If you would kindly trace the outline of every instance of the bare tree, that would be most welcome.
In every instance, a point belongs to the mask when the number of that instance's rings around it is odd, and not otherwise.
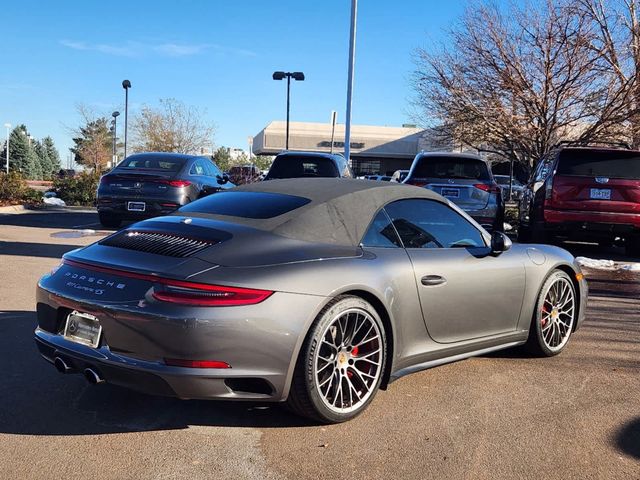
[[[591,46],[595,52],[605,60],[604,66],[610,73],[614,88],[624,92],[624,97],[628,98],[630,137],[635,148],[640,147],[640,117],[638,113],[638,106],[640,102],[640,83],[637,76],[640,71],[640,23],[638,17],[640,6],[639,0],[579,0],[578,4],[585,18],[592,22],[594,30]]]
[[[630,115],[628,89],[620,88],[601,53],[592,47],[595,36],[592,22],[572,3],[559,0],[549,0],[543,4],[512,6],[505,11],[494,5],[475,4],[468,8],[459,26],[450,33],[447,45],[435,50],[418,49],[416,53],[416,70],[413,77],[416,104],[421,122],[439,124],[438,131],[446,142],[492,151],[502,157],[511,158],[530,166],[561,140],[570,140],[580,143],[618,139],[624,135],[626,123]]]
[[[144,106],[140,114],[135,118],[132,130],[134,134],[134,151],[155,151],[199,154],[205,149],[209,148],[213,144],[214,127],[206,123],[203,117],[203,112],[196,107],[186,105],[175,99],[161,99],[159,108]]]

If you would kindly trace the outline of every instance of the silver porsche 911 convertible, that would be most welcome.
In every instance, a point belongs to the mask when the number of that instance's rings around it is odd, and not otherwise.
[[[84,248],[67,253],[59,267],[41,279],[38,286],[36,343],[42,356],[63,373],[83,373],[91,383],[109,382],[149,393],[192,399],[232,399],[286,402],[294,412],[324,423],[345,421],[363,412],[379,390],[407,373],[521,344],[542,357],[560,353],[584,317],[588,288],[578,265],[567,251],[552,246],[514,245],[499,231],[491,236],[455,205],[427,189],[390,183],[330,178],[278,180],[248,185],[195,201],[171,215],[139,222]]]

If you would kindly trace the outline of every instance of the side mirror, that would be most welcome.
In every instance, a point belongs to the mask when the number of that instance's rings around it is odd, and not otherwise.
[[[222,176],[218,175],[217,178],[218,183],[222,185],[227,183],[229,182],[229,178],[227,174],[223,174]]]
[[[501,232],[494,231],[491,236],[491,249],[492,253],[497,254],[507,251],[511,248],[512,242],[510,238],[505,234]]]

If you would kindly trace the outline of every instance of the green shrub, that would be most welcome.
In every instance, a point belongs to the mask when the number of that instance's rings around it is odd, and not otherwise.
[[[72,177],[58,178],[54,180],[54,189],[58,197],[65,201],[66,205],[72,205],[93,206],[95,203],[98,184],[100,175],[92,172],[82,172]]]
[[[4,173],[0,173],[0,201],[10,203],[22,201],[24,195],[28,189],[27,185],[23,176],[18,172],[13,171],[8,174]]]
[[[31,204],[40,203],[42,202],[43,194],[39,191],[32,188],[26,188],[26,189],[22,197],[23,202]]]

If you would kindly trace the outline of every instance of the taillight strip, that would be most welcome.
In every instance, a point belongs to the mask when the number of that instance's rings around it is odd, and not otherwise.
[[[93,265],[68,259],[64,259],[62,264],[118,276],[143,280],[169,286],[190,289],[194,292],[154,292],[153,295],[157,300],[183,304],[209,306],[226,306],[256,304],[265,300],[275,292],[272,291],[238,287],[206,284],[166,278],[150,274],[141,274],[113,268]],[[203,292],[236,294],[243,299],[206,297],[196,298],[198,291]]]

